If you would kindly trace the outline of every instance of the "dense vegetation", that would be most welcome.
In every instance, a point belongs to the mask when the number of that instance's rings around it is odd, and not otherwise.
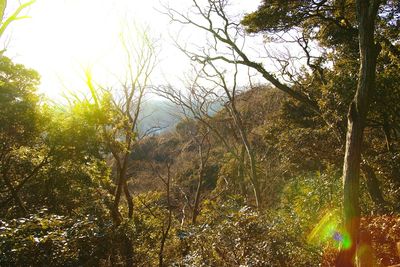
[[[165,98],[180,116],[179,123],[167,130],[140,127],[146,90],[150,87],[149,78],[156,63],[156,48],[146,33],[138,35],[140,46],[133,50],[125,43],[127,55],[138,68],[128,67],[128,78],[117,89],[98,88],[87,72],[88,98],[80,98],[76,95],[65,105],[50,103],[37,93],[41,78],[37,72],[14,62],[1,53],[0,60],[0,266],[356,266],[388,266],[400,263],[400,2],[396,0],[279,1],[263,0],[258,10],[241,18],[241,24],[231,22],[227,1],[210,0],[203,6],[193,0],[196,16],[169,7],[165,12],[174,22],[188,25],[213,37],[197,51],[180,48],[194,61],[193,77],[182,90],[169,85],[153,87],[153,93]],[[288,54],[267,55],[280,67],[274,72],[246,55],[239,44],[243,28],[249,34],[264,34],[265,42],[290,43],[297,46],[301,57]],[[241,88],[235,82],[244,65],[261,75],[266,82]]]

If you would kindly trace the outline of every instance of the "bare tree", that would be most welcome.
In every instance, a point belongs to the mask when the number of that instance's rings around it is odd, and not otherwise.
[[[114,180],[116,185],[113,203],[111,209],[111,214],[114,224],[117,226],[121,224],[123,217],[119,209],[122,195],[124,193],[128,208],[128,218],[133,219],[133,201],[129,186],[129,180],[128,171],[130,160],[130,156],[138,140],[138,122],[145,93],[149,87],[150,77],[157,63],[157,49],[154,41],[150,38],[145,30],[136,30],[137,34],[134,39],[121,35],[121,41],[126,55],[127,65],[126,76],[121,80],[118,88],[99,88],[102,90],[96,90],[89,73],[87,73],[87,83],[96,106],[99,110],[105,113],[111,113],[111,115],[102,127],[102,134],[107,147],[111,153],[115,168],[115,175]],[[133,262],[132,241],[127,236],[125,242],[125,256],[126,266],[133,266]]]
[[[172,222],[172,214],[171,193],[171,189],[172,177],[171,172],[172,162],[169,161],[165,162],[166,174],[164,177],[159,170],[155,170],[157,177],[161,180],[165,187],[166,196],[167,202],[167,206],[168,214],[166,219],[166,223],[164,220],[162,225],[161,234],[160,247],[158,255],[159,261],[159,265],[160,267],[164,266],[164,250],[166,241],[169,235],[169,232],[171,228]],[[155,169],[154,166],[153,169]]]
[[[193,153],[197,154],[196,161],[198,161],[197,178],[197,183],[193,201],[190,200],[190,195],[189,197],[181,187],[180,189],[186,201],[183,207],[182,212],[182,225],[184,222],[185,215],[184,212],[187,205],[192,212],[192,219],[191,217],[192,224],[196,224],[197,218],[200,213],[201,207],[201,202],[204,197],[203,194],[203,188],[204,180],[206,173],[208,162],[210,155],[211,146],[210,129],[198,121],[193,119],[189,117],[185,117],[180,125],[182,126],[177,126],[177,131],[183,138],[187,142],[182,145],[182,153],[189,153],[192,151],[198,149]],[[189,140],[186,138],[189,137]],[[192,148],[195,147],[196,149]]]
[[[206,131],[202,131],[198,134],[194,136],[194,140],[198,148],[199,160],[198,178],[196,192],[193,206],[192,219],[192,224],[196,224],[197,218],[200,212],[200,205],[203,188],[203,184],[205,172],[206,165],[209,158],[211,146],[209,142],[209,133],[211,132],[207,128]]]
[[[233,64],[233,70],[228,70],[222,69],[212,60],[199,61],[199,66],[194,68],[196,75],[187,86],[187,91],[181,91],[171,86],[161,86],[157,88],[157,93],[168,99],[182,108],[183,113],[194,118],[207,127],[217,137],[239,162],[244,159],[238,151],[238,148],[232,144],[229,144],[219,129],[210,123],[210,111],[212,104],[218,102],[223,103],[232,121],[232,125],[238,137],[239,141],[245,149],[250,166],[250,179],[254,192],[255,203],[258,208],[261,203],[261,191],[256,166],[256,158],[240,113],[236,106],[236,97],[238,93],[238,85],[237,81],[238,71],[238,63]]]
[[[257,176],[256,163],[256,158],[239,112],[236,107],[235,100],[237,86],[237,78],[240,66],[254,70],[278,89],[286,93],[295,99],[305,104],[311,109],[321,115],[317,102],[305,93],[296,89],[288,83],[282,82],[272,73],[266,70],[263,64],[253,61],[244,53],[245,40],[243,30],[239,23],[231,19],[226,12],[228,1],[222,0],[207,0],[205,5],[200,5],[198,0],[192,0],[193,6],[192,12],[184,13],[177,10],[169,6],[165,6],[165,14],[174,22],[184,25],[188,25],[193,27],[198,30],[206,33],[208,37],[206,46],[197,49],[189,50],[186,46],[176,42],[177,47],[199,66],[204,79],[208,80],[212,85],[223,89],[225,99],[228,101],[226,106],[233,121],[248,158],[250,166],[250,178],[253,188],[257,207],[261,202],[261,196],[259,180]],[[223,63],[233,66],[234,70],[231,79],[233,84],[229,84]],[[182,100],[181,94],[174,94],[174,100]],[[240,155],[236,149],[234,154],[236,158],[240,159]],[[168,96],[171,98],[171,93],[167,92]]]
[[[122,193],[124,193],[128,204],[128,218],[132,218],[133,214],[133,204],[131,194],[129,190],[127,172],[128,174],[129,157],[136,143],[138,135],[138,122],[142,104],[145,93],[149,86],[150,77],[157,63],[157,53],[154,41],[150,39],[145,30],[138,31],[135,40],[121,35],[122,44],[126,54],[127,62],[127,66],[126,77],[120,81],[120,86],[118,89],[112,88],[102,88],[103,98],[107,98],[111,105],[111,109],[115,116],[111,125],[105,125],[103,128],[103,133],[105,140],[115,162],[116,172],[116,189],[114,195],[114,201],[112,211],[112,215],[114,222],[118,225],[121,221],[122,217],[119,211],[119,206]],[[90,89],[96,105],[101,109],[101,100],[92,82],[90,75],[87,75],[87,84]]]
[[[305,104],[311,109],[319,114],[321,113],[317,102],[304,92],[298,90],[293,86],[278,79],[275,74],[267,70],[261,62],[254,61],[244,52],[245,42],[245,37],[243,29],[239,22],[229,16],[226,12],[230,2],[226,0],[207,0],[204,5],[200,5],[198,0],[192,0],[193,6],[192,12],[185,13],[169,6],[164,6],[165,14],[170,18],[172,22],[190,26],[202,32],[206,32],[208,37],[206,47],[198,46],[199,49],[189,50],[186,46],[176,42],[179,49],[184,53],[193,61],[203,64],[211,62],[223,62],[247,67],[255,71],[278,89],[286,93],[295,99]]]

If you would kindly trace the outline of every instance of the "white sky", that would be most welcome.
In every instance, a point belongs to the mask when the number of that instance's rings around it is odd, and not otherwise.
[[[161,48],[159,57],[161,61],[157,68],[152,82],[158,84],[165,82],[165,76],[170,81],[179,78],[188,67],[188,60],[173,46],[168,33],[172,29],[168,18],[155,10],[155,8],[160,8],[159,0],[37,0],[27,12],[31,18],[14,22],[7,32],[7,38],[8,42],[6,55],[10,57],[15,61],[37,70],[42,76],[40,90],[51,98],[57,98],[67,90],[85,90],[84,77],[84,69],[90,68],[96,81],[106,85],[112,85],[115,81],[115,77],[122,74],[125,67],[122,63],[119,36],[125,23],[131,24],[147,25],[151,26],[151,35],[160,39]],[[234,0],[234,6],[238,13],[247,13],[257,8],[261,0]],[[170,5],[182,10],[190,6],[191,0],[169,0]],[[18,4],[19,0],[9,0],[6,12],[10,13]]]

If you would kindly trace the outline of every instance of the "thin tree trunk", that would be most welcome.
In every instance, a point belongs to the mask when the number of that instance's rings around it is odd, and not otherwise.
[[[257,209],[260,209],[261,201],[261,197],[260,186],[257,173],[256,166],[256,162],[254,154],[252,150],[251,151],[249,147],[247,148],[246,148],[249,158],[250,163],[251,179],[253,186],[254,196],[255,194],[256,205]]]
[[[116,191],[114,203],[115,221],[116,225],[120,224],[122,220],[122,217],[119,211],[119,205],[121,197],[122,191],[123,189],[125,194],[128,205],[128,217],[131,219],[133,215],[133,204],[131,195],[127,186],[126,176],[127,170],[129,153],[125,153],[123,160],[122,168],[119,170],[118,177],[119,177],[118,186]],[[126,267],[133,267],[133,250],[132,252],[133,246],[132,241],[127,234],[124,239],[125,247],[125,263]]]
[[[128,206],[128,218],[131,219],[133,218],[133,200],[128,187],[127,180],[125,177],[124,182],[124,190],[125,196]],[[133,244],[131,239],[127,236],[126,239],[126,266],[128,267],[132,267],[133,265],[133,256],[134,258],[133,249]]]
[[[385,116],[384,119],[383,130],[385,137],[386,144],[388,152],[393,152],[392,142],[390,130],[390,126],[388,122],[387,116]]]
[[[241,119],[239,112],[237,110],[233,98],[231,101],[231,106],[230,111],[237,127],[241,138],[249,159],[250,167],[250,178],[253,188],[257,210],[258,209],[260,208],[261,200],[261,195],[259,182],[256,167],[256,161],[253,150],[252,150],[246,131],[242,122]]]
[[[122,191],[126,182],[126,174],[127,170],[128,160],[129,153],[125,153],[123,160],[122,166],[121,167],[118,163],[117,168],[117,186],[114,199],[112,211],[112,216],[114,223],[114,224],[118,226],[121,222],[122,220],[122,216],[119,210],[119,205],[121,197]]]
[[[203,157],[202,144],[199,145],[200,167],[199,165],[198,181],[197,188],[195,198],[193,209],[192,222],[192,224],[196,224],[196,220],[199,213],[199,207],[200,199],[202,188],[203,179],[204,171],[204,162]]]
[[[246,151],[244,146],[242,146],[239,160],[238,165],[238,181],[240,188],[241,193],[243,197],[247,197],[247,192],[245,184],[244,175],[244,169],[245,153]]]
[[[122,220],[122,216],[120,212],[119,211],[119,205],[122,191],[124,182],[121,176],[120,171],[119,169],[117,172],[118,172],[117,178],[118,176],[117,183],[117,187],[115,193],[114,200],[111,212],[111,214],[113,221],[114,225],[118,226],[119,225],[121,224]]]
[[[348,114],[348,125],[346,139],[346,146],[343,170],[343,210],[345,233],[343,234],[342,247],[336,262],[336,266],[345,267],[349,267],[356,266],[356,252],[359,233],[360,221],[359,188],[359,180],[361,156],[363,133],[368,107],[369,99],[374,90],[375,84],[376,61],[380,50],[374,41],[374,36],[375,22],[380,0],[357,0],[356,4],[359,34],[360,63],[359,78],[356,94],[350,106]]]
[[[128,184],[125,178],[124,186],[124,190],[125,196],[128,206],[128,218],[131,219],[133,218],[133,201],[132,196],[129,190]]]
[[[170,166],[171,165],[167,164],[167,179],[165,183],[166,187],[167,200],[168,212],[167,225],[164,231],[164,226],[163,224],[161,243],[160,241],[159,260],[159,267],[165,266],[164,265],[164,253],[163,255],[166,240],[167,240],[169,232],[171,227],[172,219],[172,211],[170,195],[170,185],[171,179]]]

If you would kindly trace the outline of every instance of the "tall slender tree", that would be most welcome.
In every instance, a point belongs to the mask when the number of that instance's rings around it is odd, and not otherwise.
[[[350,267],[356,265],[356,252],[360,225],[359,182],[363,135],[371,97],[375,90],[375,84],[377,57],[381,49],[380,44],[375,42],[375,26],[378,10],[381,0],[356,0],[356,10],[358,26],[359,40],[360,65],[357,89],[353,100],[350,105],[347,117],[348,121],[347,125],[346,146],[343,170],[343,216],[345,229],[343,247],[336,262],[336,266]]]

